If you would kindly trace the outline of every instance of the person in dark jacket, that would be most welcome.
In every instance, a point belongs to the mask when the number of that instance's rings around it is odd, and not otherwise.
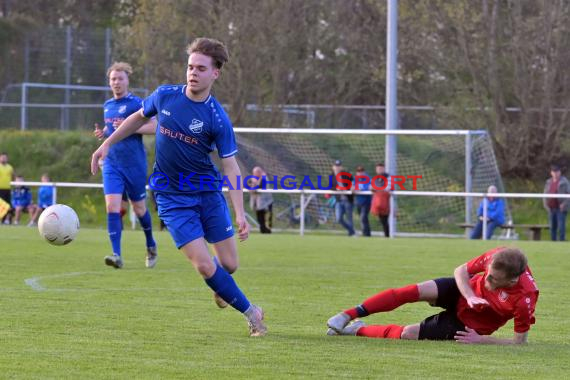
[[[558,236],[560,241],[565,241],[566,223],[567,214],[570,203],[570,199],[554,198],[543,198],[543,204],[548,213],[551,237],[551,241],[556,241]],[[551,177],[546,181],[544,189],[544,194],[570,194],[570,183],[566,177],[561,174],[561,168],[559,165],[553,164],[550,171]]]
[[[354,236],[355,234],[353,223],[353,200],[354,196],[351,194],[339,194],[333,196],[336,198],[335,211],[336,222],[342,225],[348,232],[348,236]],[[340,160],[336,160],[332,168],[333,170],[333,184],[332,188],[335,190],[352,190],[354,182],[352,174],[351,174],[344,169]],[[346,220],[343,218],[346,214]]]

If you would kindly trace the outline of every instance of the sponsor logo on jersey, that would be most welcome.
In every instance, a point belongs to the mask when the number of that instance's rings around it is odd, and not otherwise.
[[[508,293],[507,293],[504,291],[500,291],[499,296],[499,300],[502,302],[506,302],[508,298]]]
[[[201,121],[197,119],[192,119],[192,121],[190,125],[189,126],[190,131],[197,134],[202,132],[203,126],[204,123]]]

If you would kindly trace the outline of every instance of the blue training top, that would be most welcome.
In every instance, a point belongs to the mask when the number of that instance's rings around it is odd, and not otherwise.
[[[505,224],[505,208],[504,203],[502,199],[495,198],[493,201],[488,201],[487,213],[487,217],[492,220],[500,224]],[[483,201],[481,201],[478,209],[477,216],[483,216]]]
[[[40,186],[38,192],[38,206],[45,208],[47,206],[51,206],[53,203],[53,186]]]
[[[26,207],[32,204],[32,194],[30,189],[26,186],[20,186],[12,189],[11,202],[13,207]]]
[[[146,169],[146,154],[141,134],[135,133],[117,143],[110,147],[109,152],[104,163],[120,167],[129,167],[143,165]],[[112,125],[116,123],[120,124],[125,119],[133,113],[141,109],[142,100],[130,93],[120,99],[111,98],[104,103],[104,118],[106,129],[105,136],[108,137],[117,129]]]
[[[145,117],[152,117],[157,115],[158,121],[156,136],[156,159],[150,185],[157,192],[180,194],[185,193],[195,193],[207,191],[220,191],[222,182],[221,174],[211,160],[210,153],[216,149],[220,158],[227,158],[236,154],[238,150],[232,125],[225,111],[216,99],[210,94],[204,102],[196,102],[188,98],[185,93],[186,85],[165,85],[159,87],[147,98],[143,102],[143,112]]]

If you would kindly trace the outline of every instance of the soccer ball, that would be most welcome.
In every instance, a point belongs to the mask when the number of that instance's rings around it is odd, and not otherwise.
[[[61,204],[55,204],[45,209],[39,217],[38,226],[40,235],[46,239],[50,244],[57,245],[65,245],[73,241],[79,229],[79,220],[77,214],[71,207]]]

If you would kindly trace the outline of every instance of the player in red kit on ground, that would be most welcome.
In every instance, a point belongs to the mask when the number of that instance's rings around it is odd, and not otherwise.
[[[530,327],[535,321],[534,313],[539,292],[527,262],[526,256],[517,248],[498,247],[489,251],[456,268],[452,278],[441,278],[399,288],[385,290],[371,297],[356,307],[339,313],[328,320],[328,335],[353,335],[378,338],[418,340],[455,340],[460,343],[483,344],[526,344]],[[406,326],[394,325],[365,325],[359,318],[375,313],[391,311],[404,304],[425,301],[431,305],[446,309],[440,313],[429,317],[420,323]],[[514,337],[510,339],[495,338],[490,335],[514,317]]]

